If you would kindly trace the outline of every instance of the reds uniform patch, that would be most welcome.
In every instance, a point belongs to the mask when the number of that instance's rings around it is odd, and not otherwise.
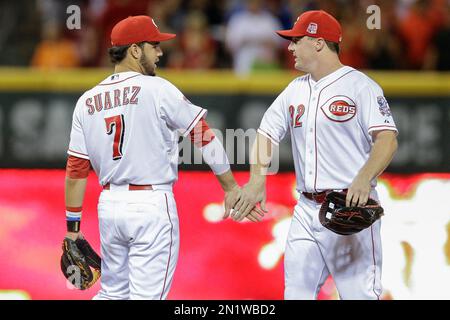
[[[315,23],[312,22],[308,25],[307,32],[311,34],[315,34],[317,33],[318,25]]]
[[[379,107],[380,113],[384,116],[388,117],[391,116],[391,112],[387,101],[384,96],[379,96],[378,95],[377,100]]]
[[[323,112],[330,120],[339,122],[343,122],[347,121],[351,119],[355,116],[356,112],[356,107],[354,102],[349,98],[345,96],[335,96],[326,102],[321,108]]]

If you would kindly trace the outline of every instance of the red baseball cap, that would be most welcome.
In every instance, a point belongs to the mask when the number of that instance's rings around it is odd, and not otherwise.
[[[308,36],[316,38],[322,38],[328,41],[339,43],[342,39],[342,31],[340,23],[331,15],[322,10],[315,10],[311,11],[307,11],[301,14],[298,18],[291,30],[284,30],[276,31],[278,35],[286,39],[291,40],[292,37],[297,37]]]
[[[138,43],[146,41],[151,42],[159,42],[169,40],[175,38],[176,34],[166,33],[161,33],[154,21],[151,17],[143,15],[138,16],[131,16],[118,22],[113,28],[111,34],[111,44],[114,46],[118,46],[129,45],[134,43]]]

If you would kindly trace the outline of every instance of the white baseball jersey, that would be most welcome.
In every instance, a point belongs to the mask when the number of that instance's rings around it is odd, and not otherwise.
[[[165,299],[169,292],[178,258],[179,238],[178,215],[175,201],[172,190],[172,184],[177,178],[178,156],[178,141],[180,134],[186,136],[207,111],[190,103],[176,87],[162,78],[143,75],[135,72],[122,72],[110,76],[80,97],[74,111],[69,150],[69,154],[80,158],[89,159],[99,178],[100,184],[110,184],[109,188],[101,193],[98,206],[99,224],[101,243],[102,267],[101,288],[94,299]],[[129,191],[128,184],[144,185],[153,184],[153,190]]]
[[[179,134],[186,136],[207,111],[189,102],[179,90],[168,81],[156,76],[147,76],[134,72],[122,72],[110,76],[93,88],[85,92],[78,100],[73,116],[73,121],[68,154],[85,159],[89,159],[99,178],[100,184],[110,183],[119,185],[124,184],[153,185],[173,183],[177,179],[178,155],[178,142]]]
[[[349,66],[345,66],[318,81],[314,81],[309,74],[295,79],[288,86],[277,98],[266,112],[263,118],[258,132],[271,139],[274,144],[278,144],[289,130],[291,136],[293,153],[297,182],[297,190],[307,192],[318,192],[329,189],[344,189],[349,187],[360,169],[368,159],[371,149],[372,141],[371,132],[378,130],[397,130],[387,102],[380,87],[372,80],[362,73]],[[373,179],[372,186],[376,186],[376,179]]]

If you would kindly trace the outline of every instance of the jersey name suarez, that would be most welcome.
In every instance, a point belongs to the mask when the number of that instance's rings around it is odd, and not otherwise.
[[[141,86],[124,86],[126,87],[106,91],[97,93],[94,97],[86,97],[85,104],[88,109],[88,114],[93,115],[95,111],[100,112],[103,110],[108,110],[112,108],[116,108],[121,106],[134,105],[138,105],[138,95],[141,89]]]

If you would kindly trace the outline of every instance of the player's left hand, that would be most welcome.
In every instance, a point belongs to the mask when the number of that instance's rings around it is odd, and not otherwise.
[[[371,187],[370,182],[370,178],[363,175],[358,174],[353,181],[351,185],[348,190],[346,200],[346,207],[355,206],[363,206],[367,203],[369,196]]]

